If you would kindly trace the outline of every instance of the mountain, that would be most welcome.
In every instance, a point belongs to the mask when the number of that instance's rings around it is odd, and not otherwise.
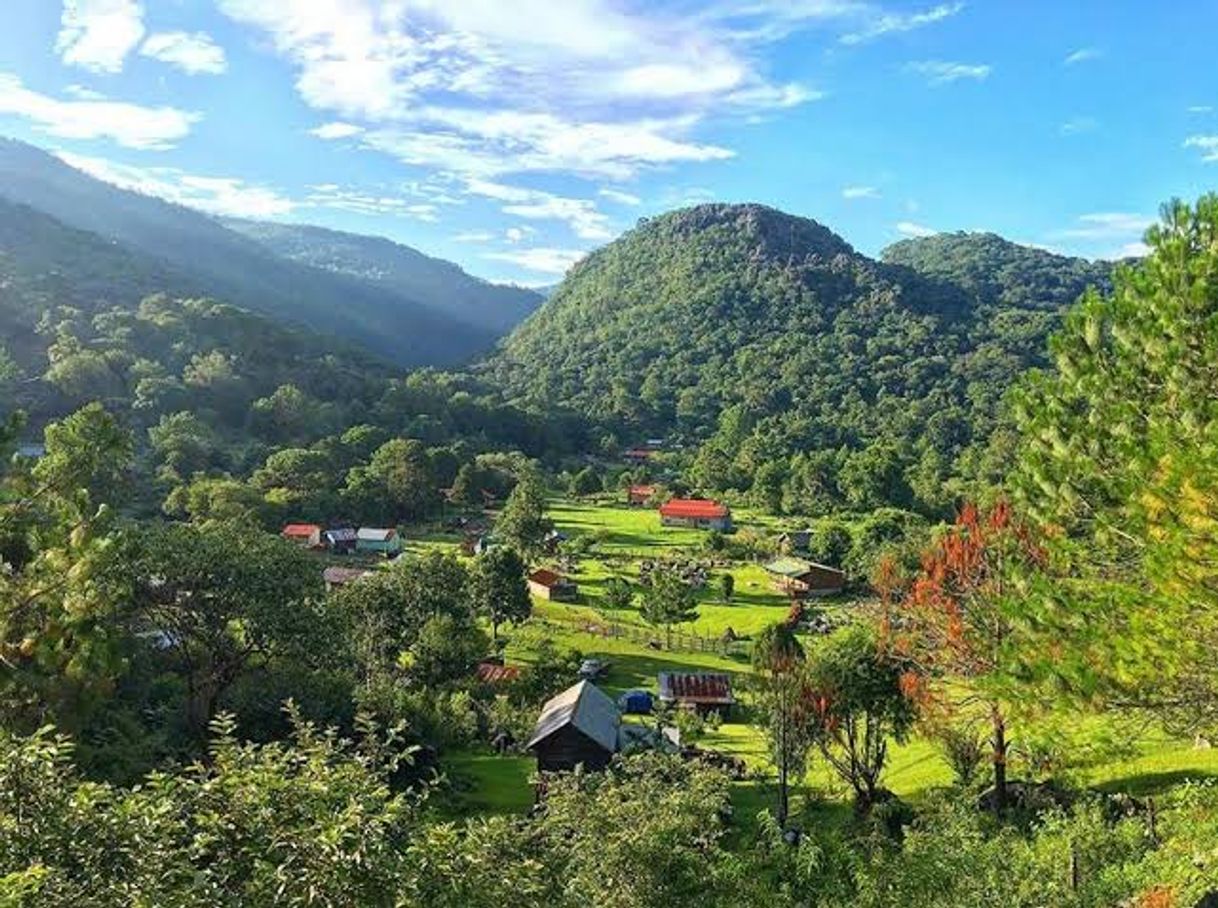
[[[36,210],[70,227],[92,233],[106,241],[118,243],[142,262],[142,271],[167,270],[205,290],[208,295],[270,317],[357,342],[388,359],[403,365],[448,365],[467,359],[490,347],[498,333],[488,327],[476,327],[379,284],[283,258],[268,247],[226,227],[202,213],[96,180],[37,148],[12,140],[0,140],[0,197]],[[78,265],[73,260],[59,263],[64,272]]]
[[[227,227],[262,244],[277,255],[295,262],[354,278],[417,302],[481,331],[505,334],[527,317],[544,300],[540,294],[525,288],[493,284],[471,276],[455,264],[428,256],[414,249],[383,238],[347,233],[314,226],[275,223],[226,218],[221,221]]]
[[[511,394],[531,407],[586,412],[622,442],[661,433],[687,444],[686,477],[707,492],[750,492],[766,505],[812,513],[826,507],[868,508],[888,504],[932,510],[946,508],[944,484],[962,468],[962,458],[993,430],[1001,395],[1020,372],[1043,360],[1045,341],[1063,305],[1106,275],[1106,266],[1093,266],[981,235],[900,243],[880,262],[861,255],[823,225],[758,205],[714,204],[676,211],[647,221],[575,266],[550,300],[508,338],[485,368]]]

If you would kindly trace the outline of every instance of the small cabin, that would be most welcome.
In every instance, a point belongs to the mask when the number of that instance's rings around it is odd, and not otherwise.
[[[545,569],[540,569],[528,575],[527,582],[530,593],[540,598],[550,601],[568,602],[575,601],[578,597],[578,589],[577,584],[551,570]]]
[[[322,529],[319,525],[304,523],[292,523],[284,526],[281,532],[282,537],[299,545],[304,548],[319,548],[321,544]]]
[[[845,589],[846,576],[843,571],[824,565],[784,556],[765,565],[765,569],[773,579],[775,589],[797,599],[836,595]]]
[[[645,507],[654,497],[657,493],[658,489],[655,485],[631,485],[627,491],[627,504],[631,507]]]
[[[668,527],[689,527],[727,532],[733,528],[730,508],[716,501],[704,499],[673,499],[660,506],[659,511],[662,525]]]
[[[402,550],[402,541],[395,528],[374,528],[362,527],[357,530],[356,545],[356,550],[362,553],[383,554],[388,556],[399,554]]]
[[[352,568],[340,566],[329,566],[324,569],[323,578],[327,591],[355,582],[371,572],[357,568]]]
[[[331,553],[344,555],[356,552],[357,542],[357,531],[353,528],[332,528],[323,533],[323,541],[326,547]]]
[[[658,674],[659,700],[663,703],[694,710],[700,713],[718,712],[722,717],[726,717],[735,703],[730,676],[726,673],[710,672],[662,672]]]
[[[588,770],[603,770],[618,750],[619,740],[620,714],[613,700],[591,682],[583,681],[550,699],[543,708],[527,748],[536,754],[538,771],[570,771],[581,765]]]
[[[810,546],[812,533],[810,529],[782,532],[777,539],[780,550],[787,553],[797,551],[806,552]]]
[[[502,665],[495,662],[483,662],[478,664],[476,671],[476,675],[479,681],[490,686],[496,686],[507,685],[518,679],[520,675],[520,669],[515,666]]]

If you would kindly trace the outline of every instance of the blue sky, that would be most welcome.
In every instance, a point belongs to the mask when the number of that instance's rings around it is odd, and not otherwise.
[[[991,230],[1022,242],[1091,257],[1131,254],[1162,200],[1212,189],[1218,170],[1218,69],[1211,64],[1218,3],[1187,0],[1154,3],[1129,0],[778,0],[623,2],[612,0],[7,0],[0,40],[0,132],[53,149],[70,163],[106,179],[215,212],[312,223],[389,236],[496,280],[551,284],[572,261],[651,214],[698,201],[761,201],[823,222],[869,255],[903,237],[941,230]]]

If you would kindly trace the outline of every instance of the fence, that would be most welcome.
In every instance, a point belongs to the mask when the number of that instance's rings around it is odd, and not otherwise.
[[[693,653],[708,653],[726,657],[748,656],[748,644],[743,641],[674,630],[670,633],[657,629],[617,622],[589,619],[585,617],[573,616],[569,618],[533,618],[532,623],[568,631],[572,630],[608,639],[622,639],[658,651]]]

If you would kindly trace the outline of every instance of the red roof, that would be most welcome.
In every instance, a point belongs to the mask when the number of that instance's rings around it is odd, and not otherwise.
[[[309,537],[315,534],[320,534],[322,529],[319,525],[313,524],[294,523],[286,525],[282,531],[282,535],[287,536],[296,536]]]
[[[558,574],[547,569],[540,569],[529,575],[528,580],[548,588],[550,588],[560,585],[564,582],[563,578]]]
[[[734,702],[731,687],[731,681],[729,675],[718,673],[660,673],[660,690],[661,698],[691,703],[718,703],[725,704]]]
[[[714,519],[725,518],[730,514],[727,507],[715,501],[700,499],[673,499],[661,506],[659,510],[662,516],[679,518],[698,519]]]
[[[657,487],[653,485],[632,485],[629,489],[629,494],[631,497],[648,498],[652,497],[657,491]]]
[[[519,677],[520,669],[515,666],[506,666],[493,663],[480,663],[477,668],[477,676],[483,683],[494,684],[505,683],[513,681]]]

